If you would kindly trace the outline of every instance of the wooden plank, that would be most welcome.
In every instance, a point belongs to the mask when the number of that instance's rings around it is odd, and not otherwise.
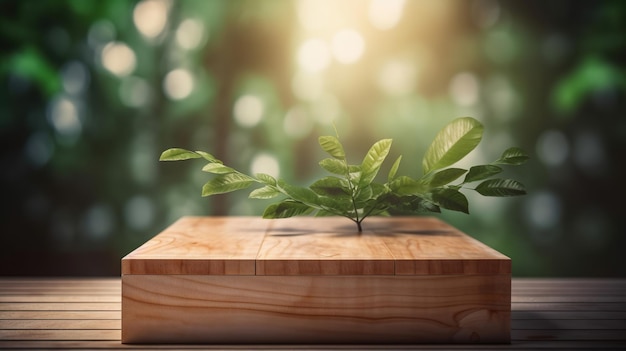
[[[571,341],[582,340],[590,341],[594,340],[603,341],[622,341],[626,340],[625,334],[624,330],[570,330],[548,329],[531,329],[527,330],[512,330],[512,338],[519,340],[567,340]]]
[[[613,290],[599,288],[595,290],[591,288],[581,288],[580,291],[565,290],[543,289],[514,289],[516,295],[525,297],[540,296],[550,297],[559,296],[622,296],[626,295],[626,289],[611,289]]]
[[[80,302],[121,302],[121,295],[69,295],[43,294],[41,295],[0,295],[0,303],[9,302],[60,302],[58,303],[67,302],[71,303]]]
[[[205,275],[238,274],[251,275],[255,274],[255,259],[270,222],[258,217],[183,217],[165,230],[132,252],[122,259],[122,274],[200,274]]]
[[[564,330],[621,330],[626,331],[626,320],[622,319],[595,319],[591,320],[577,319],[567,319],[563,320],[559,319],[531,319],[527,320],[516,320],[512,321],[512,329],[520,330],[529,329],[540,329],[551,330],[555,329]]]
[[[516,278],[512,285],[514,289],[522,288],[539,289],[552,289],[564,291],[572,291],[572,289],[626,289],[626,279],[606,278]]]
[[[5,298],[9,296],[42,296],[46,295],[63,296],[73,295],[78,296],[99,296],[103,298],[110,296],[114,296],[119,295],[121,291],[121,286],[120,288],[113,290],[100,289],[96,288],[90,290],[82,289],[62,289],[30,289],[26,290],[14,289],[7,289],[0,291],[0,297]]]
[[[305,217],[284,219],[274,221],[263,242],[257,256],[256,275],[353,275],[357,274],[374,275],[394,275],[394,264],[392,256],[381,239],[371,235],[359,234],[346,218],[332,217],[322,219],[318,218]]]
[[[195,275],[181,276],[123,275],[122,341],[126,343],[195,342],[222,343],[319,343],[450,342],[508,342],[510,328],[510,277],[506,275],[492,276],[362,276],[201,276]]]
[[[569,319],[592,320],[598,320],[621,319],[626,320],[626,311],[606,311],[602,312],[592,311],[514,311],[512,313],[512,320],[535,319],[551,320],[553,319],[562,320]]]
[[[61,319],[87,319],[91,320],[100,319],[121,319],[121,304],[117,311],[40,311],[42,310],[34,311],[0,311],[0,319],[13,320],[31,319],[34,320]]]
[[[533,296],[516,296],[512,298],[512,302],[521,303],[564,303],[579,302],[584,303],[588,302],[599,303],[622,303],[626,302],[626,296],[612,295],[600,295],[596,296],[592,295],[576,295],[554,296],[548,296],[537,295]]]
[[[553,303],[520,302],[513,302],[511,305],[513,311],[588,311],[603,312],[626,311],[626,304],[620,303],[615,303],[607,302],[603,303],[585,302]]]
[[[111,289],[115,288],[119,289],[121,283],[118,278],[87,279],[89,278],[74,279],[46,278],[29,279],[25,278],[2,278],[0,281],[0,290],[4,290],[6,288],[23,288],[27,289],[56,288],[86,288],[90,289],[99,288],[107,288]]]
[[[32,330],[49,329],[72,330],[85,330],[83,329],[98,330],[121,329],[121,322],[119,319],[115,320],[74,320],[52,319],[44,320],[40,319],[34,320],[6,320],[0,319],[0,330]]]
[[[106,350],[126,350],[130,349],[137,350],[214,350],[242,350],[312,350],[311,348],[300,345],[287,346],[279,345],[265,346],[267,345],[208,345],[178,344],[170,345],[166,344],[160,345],[131,345],[121,344],[119,340],[47,340],[43,341],[39,340],[0,340],[0,349],[19,350]],[[333,350],[329,348],[325,350]]]
[[[626,310],[611,310],[612,305],[622,305],[622,303],[578,303],[574,302],[562,304],[551,302],[539,303],[513,303],[511,328],[513,341],[511,345],[407,345],[228,345],[126,345],[120,343],[119,337],[109,340],[63,340],[37,339],[46,335],[30,333],[20,336],[21,340],[10,340],[0,337],[0,348],[32,350],[41,349],[121,349],[130,348],[176,350],[183,349],[247,349],[265,350],[269,349],[332,350],[363,350],[372,349],[399,350],[428,349],[443,350],[500,349],[529,350],[535,349],[576,350],[605,349],[609,350],[626,349],[626,342],[623,335],[623,324],[626,317]],[[624,285],[622,280],[593,280],[582,279],[580,289],[576,289],[576,280],[563,281],[557,278],[552,286],[552,279],[533,279],[533,287],[519,295],[520,290],[514,291],[520,280],[516,278],[513,282],[513,296],[537,296],[540,290],[548,291],[548,296],[557,296],[562,292],[568,296],[582,295],[587,298],[595,285],[601,291]],[[37,310],[25,311],[0,311],[0,319],[10,320],[15,319],[76,319],[81,320],[99,318],[120,320],[119,306],[117,311],[41,311]],[[67,334],[62,330],[42,330],[48,334],[56,333],[55,338],[68,338]],[[38,291],[36,285],[44,286],[48,285],[48,279],[32,280],[34,292]],[[600,321],[601,325],[592,325],[594,320]],[[37,292],[45,295],[45,290]],[[528,309],[529,305],[538,309]],[[118,287],[120,279],[116,279]],[[610,338],[620,338],[615,341]],[[7,279],[0,279],[1,283]],[[618,325],[611,324],[611,320]]]
[[[120,303],[108,303],[104,302],[100,303],[96,302],[74,303],[34,303],[30,302],[26,303],[24,302],[16,303],[13,302],[9,303],[0,303],[0,311],[120,311]]]
[[[92,341],[103,340],[114,340],[119,342],[120,338],[120,330],[66,330],[62,329],[60,330],[0,330],[0,339],[5,340],[76,340],[88,340]]]
[[[67,350],[106,349],[104,350],[119,349],[160,350],[242,350],[287,350],[310,351],[341,351],[386,350],[391,351],[396,350],[400,351],[411,350],[533,350],[591,350],[621,350],[626,349],[626,343],[617,341],[607,341],[602,343],[585,341],[561,341],[557,340],[549,341],[536,340],[530,341],[516,341],[509,345],[415,345],[288,345],[198,345],[192,344],[154,345],[131,345],[121,344],[117,341],[104,340],[96,341],[70,341],[60,340],[38,341],[0,341],[0,349],[51,350],[49,349]]]

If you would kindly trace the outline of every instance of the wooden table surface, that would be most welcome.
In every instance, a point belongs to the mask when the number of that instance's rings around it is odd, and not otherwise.
[[[0,348],[33,350],[38,349],[155,349],[268,350],[274,349],[329,350],[333,349],[348,350],[392,350],[433,349],[437,350],[496,349],[551,349],[574,350],[604,349],[609,350],[626,349],[626,279],[540,279],[514,278],[512,284],[512,343],[508,345],[283,345],[125,345],[120,343],[120,306],[121,284],[118,278],[0,278]]]

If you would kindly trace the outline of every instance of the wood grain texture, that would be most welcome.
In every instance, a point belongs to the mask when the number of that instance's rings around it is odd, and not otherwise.
[[[185,217],[122,259],[122,274],[249,275],[450,275],[477,274],[511,274],[510,259],[438,219],[430,217],[378,217],[368,218],[363,233],[358,233],[353,223],[343,217],[326,217],[322,218],[302,217],[274,220],[265,220],[255,217]]]
[[[123,279],[122,302],[122,343],[160,343],[165,342],[210,343],[476,343],[510,342],[510,277],[504,275],[494,276],[456,276],[436,277],[420,276],[408,277],[386,276],[185,276],[124,275]]]
[[[124,343],[195,342],[224,343],[397,343],[418,342],[437,343],[508,342],[510,338],[510,259],[435,218],[398,217],[370,218],[363,233],[357,232],[353,223],[342,217],[303,217],[275,220],[264,220],[254,217],[185,217],[122,259],[122,339]]]
[[[381,238],[392,254],[396,262],[395,274],[402,275],[431,274],[437,275],[454,274],[511,274],[511,262],[509,258],[436,218],[431,217],[417,218],[410,217],[387,219],[389,218],[373,217],[368,224],[377,237]]]
[[[183,217],[159,234],[122,259],[122,274],[192,274],[207,275],[234,274],[255,275],[255,259],[270,222],[257,217]]]
[[[344,218],[336,217],[321,218],[301,217],[273,221],[271,226],[261,246],[257,257],[256,274],[261,275],[393,275],[395,270],[393,256],[381,238],[377,237],[370,232],[358,233],[354,224]]]
[[[58,303],[37,302],[38,308],[49,304],[53,307],[23,311],[7,311],[2,308],[7,302],[0,304],[0,320],[4,321],[3,326],[8,326],[10,320],[54,321],[56,329],[29,329],[29,327],[42,327],[46,325],[32,322],[17,325],[20,329],[0,329],[0,349],[23,350],[104,350],[121,349],[166,350],[200,349],[205,350],[405,350],[621,350],[626,349],[626,311],[624,302],[610,301],[612,297],[624,296],[626,288],[626,279],[570,278],[512,278],[512,298],[517,301],[535,301],[513,303],[511,314],[511,344],[440,344],[436,345],[402,344],[387,345],[347,344],[288,344],[282,345],[270,344],[159,344],[143,345],[121,344],[119,322],[121,318],[119,302],[115,303],[115,311],[71,310],[56,310]],[[18,301],[22,298],[14,292],[19,291],[26,296],[37,296],[58,295],[61,290],[70,297],[74,288],[76,296],[85,296],[86,291],[98,296],[104,294],[120,294],[121,283],[119,278],[66,279],[62,278],[0,278],[0,294],[5,294]],[[90,321],[102,319],[116,321],[117,329],[105,329],[114,326],[109,323],[94,324]],[[85,324],[55,323],[66,319],[89,321]],[[567,297],[571,302],[563,303],[557,302],[560,296]],[[584,309],[576,308],[584,304]],[[563,309],[564,304],[570,309]],[[97,329],[82,329],[88,327]]]

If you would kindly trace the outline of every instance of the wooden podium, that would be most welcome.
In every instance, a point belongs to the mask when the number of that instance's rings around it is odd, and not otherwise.
[[[226,344],[269,343],[274,344],[353,343],[510,343],[511,281],[511,260],[507,257],[433,217],[376,217],[365,220],[363,233],[359,234],[351,221],[337,217],[296,217],[288,219],[267,220],[257,217],[184,217],[122,259],[122,343],[193,343]]]

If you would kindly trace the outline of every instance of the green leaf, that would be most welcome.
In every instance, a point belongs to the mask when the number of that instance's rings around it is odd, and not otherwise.
[[[291,185],[287,183],[282,180],[278,180],[277,185],[279,189],[286,195],[290,197],[294,200],[308,204],[318,204],[318,195],[312,190],[308,188],[300,187]]]
[[[391,182],[395,177],[400,165],[402,157],[402,155],[400,155],[393,164],[389,172],[388,177],[388,182]]]
[[[367,186],[359,189],[354,199],[354,200],[358,207],[361,207],[363,203],[367,201],[368,200],[373,198],[373,189],[371,185]]]
[[[491,179],[483,182],[478,185],[475,190],[479,193],[484,196],[506,197],[509,196],[517,196],[527,194],[523,184],[511,179]]]
[[[441,213],[441,210],[439,206],[432,202],[425,199],[421,199],[418,203],[418,211],[421,212],[428,212]]]
[[[350,192],[346,185],[346,182],[339,178],[330,176],[319,179],[310,186],[311,190],[320,195],[327,196],[346,196],[350,194]]]
[[[202,170],[203,171],[215,174],[224,174],[236,172],[236,170],[230,167],[224,166],[223,164],[219,163],[209,163],[203,167]]]
[[[316,207],[320,207],[323,209],[334,212],[334,213],[344,215],[349,215],[354,213],[354,206],[351,198],[347,196],[318,196]]]
[[[206,152],[202,151],[194,151],[205,159],[211,162],[221,163],[223,162],[217,159],[212,155]]]
[[[269,205],[265,210],[263,214],[263,218],[267,219],[278,218],[287,218],[295,216],[307,214],[311,213],[314,209],[307,205],[299,202],[288,200],[286,200],[279,203]]]
[[[249,194],[249,198],[262,199],[270,199],[275,197],[281,194],[278,190],[271,186],[265,186],[254,190]]]
[[[201,158],[202,156],[195,152],[180,148],[171,148],[165,151],[160,155],[159,161],[175,161],[193,159]]]
[[[370,199],[365,202],[363,206],[363,213],[368,215],[366,216],[373,216],[381,214],[385,212],[389,209],[389,203],[384,201],[379,201],[375,199]]]
[[[392,144],[392,139],[382,139],[374,144],[370,149],[364,158],[361,164],[361,175],[359,183],[360,186],[365,186],[371,183],[376,176],[390,149]]]
[[[389,186],[392,191],[398,195],[413,195],[423,193],[426,189],[423,183],[417,181],[407,176],[400,176],[390,183]]]
[[[520,148],[515,147],[511,147],[503,152],[500,158],[493,163],[497,164],[520,165],[526,162],[529,158],[528,154]]]
[[[263,183],[267,185],[274,186],[276,186],[277,182],[275,178],[267,174],[263,173],[257,173],[256,176],[257,179]]]
[[[453,181],[457,179],[467,172],[467,170],[458,168],[448,168],[419,180],[427,184],[431,188],[439,187],[448,184]]]
[[[478,145],[482,139],[483,127],[481,123],[471,117],[457,118],[443,128],[437,135],[432,143],[429,147],[423,159],[422,164],[425,175],[434,170],[440,169],[449,166],[462,159]]]
[[[388,192],[388,190],[387,186],[384,185],[379,183],[371,183],[370,186],[372,190],[372,198],[377,198],[382,195]]]
[[[346,166],[345,162],[337,159],[330,158],[326,158],[319,162],[319,164],[322,168],[331,173],[341,175],[346,175]]]
[[[448,188],[437,188],[432,191],[431,196],[432,202],[441,207],[450,210],[457,211],[469,214],[469,207],[467,198],[462,193],[457,190]]]
[[[401,196],[393,199],[393,205],[391,211],[394,214],[417,214],[425,212],[431,212],[440,213],[441,211],[437,205],[430,201],[420,197],[416,196]]]
[[[318,140],[320,145],[325,152],[329,153],[333,157],[340,160],[345,160],[345,152],[343,146],[337,138],[333,136],[321,136]]]
[[[323,217],[332,216],[336,216],[336,214],[332,212],[325,210],[318,210],[315,215],[315,217]]]
[[[220,175],[206,183],[204,185],[202,189],[202,196],[207,196],[235,191],[249,187],[254,181],[251,177],[244,175],[240,173],[229,173]]]
[[[502,168],[494,165],[480,165],[471,167],[463,182],[466,183],[482,180],[486,179],[494,175],[498,174],[502,172]]]

